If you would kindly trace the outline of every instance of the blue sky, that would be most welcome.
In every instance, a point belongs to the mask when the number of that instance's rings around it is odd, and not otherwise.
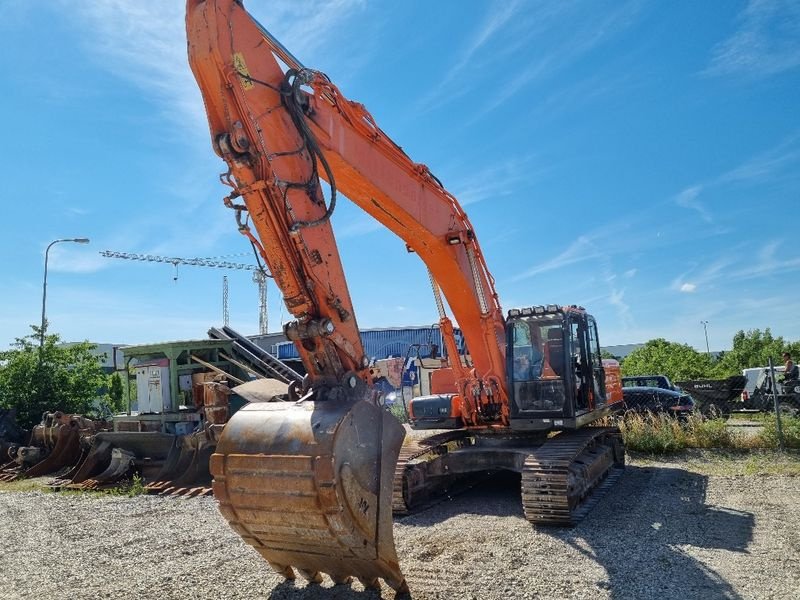
[[[425,163],[463,203],[475,227],[505,308],[547,303],[583,304],[598,318],[602,345],[642,342],[657,336],[705,349],[702,321],[707,319],[711,349],[726,349],[737,329],[766,328],[791,339],[800,339],[800,251],[797,244],[800,193],[800,5],[792,0],[739,2],[455,2],[326,0],[261,2],[250,0],[245,6],[307,66],[326,72],[348,97],[366,104],[380,125],[415,161]],[[51,249],[47,309],[52,328],[66,339],[129,344],[204,337],[209,326],[221,323],[222,271],[184,267],[175,282],[171,266],[103,259],[101,249],[252,262],[250,249],[221,200],[226,190],[217,182],[224,165],[212,152],[200,96],[186,62],[182,2],[135,0],[4,0],[0,5],[0,105],[4,118],[2,251],[5,286],[0,314],[0,345],[4,346],[40,320],[43,250],[53,238],[86,236],[91,245],[60,244]],[[438,319],[424,268],[405,246],[350,203],[341,202],[333,218],[361,327],[431,324]],[[247,334],[257,332],[257,291],[246,272],[230,271],[231,325]],[[277,330],[286,314],[275,286],[269,288],[270,330]]]

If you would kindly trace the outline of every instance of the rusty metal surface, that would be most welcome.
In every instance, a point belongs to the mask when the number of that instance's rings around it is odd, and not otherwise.
[[[229,417],[229,396],[232,390],[226,385],[214,382],[203,383],[202,394],[203,409],[205,414],[205,419],[207,424],[222,424],[226,423]]]
[[[176,441],[179,436],[154,432],[118,432],[104,431],[91,436],[91,447],[83,449],[80,462],[61,478],[50,483],[54,489],[95,489],[112,485],[135,470],[148,477],[154,477],[160,472]]]
[[[0,468],[0,480],[12,480],[22,476],[29,477],[37,477],[60,471],[67,467],[73,467],[82,460],[81,439],[109,425],[104,421],[94,421],[80,415],[65,414],[57,411],[45,413],[41,423],[34,427],[27,446],[13,447],[9,452],[13,462]]]
[[[326,573],[336,582],[343,582],[353,575],[369,587],[374,587],[379,577],[401,593],[408,590],[397,559],[392,532],[391,498],[394,468],[404,435],[404,429],[389,413],[365,401],[332,399],[291,403],[252,403],[236,413],[224,429],[210,464],[214,478],[213,487],[221,511],[232,527],[267,560],[274,570],[292,579],[295,569],[310,581],[319,581],[322,573]]]
[[[160,472],[145,487],[148,493],[164,495],[183,495],[187,496],[206,495],[211,494],[211,475],[209,471],[209,463],[211,455],[216,445],[216,441],[205,430],[190,435],[177,437],[175,443]]]

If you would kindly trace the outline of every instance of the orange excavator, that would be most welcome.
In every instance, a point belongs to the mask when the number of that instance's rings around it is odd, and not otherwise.
[[[408,591],[394,547],[391,514],[409,512],[460,478],[481,472],[505,470],[520,472],[525,516],[534,523],[569,524],[579,520],[624,464],[624,448],[616,428],[588,426],[609,413],[621,397],[618,365],[601,361],[596,324],[582,307],[549,305],[510,310],[505,318],[474,230],[462,207],[425,165],[415,163],[380,129],[363,105],[347,100],[326,75],[305,67],[244,9],[241,0],[188,0],[186,21],[190,64],[203,96],[214,150],[229,167],[220,180],[233,189],[223,202],[234,211],[239,229],[260,253],[295,320],[285,326],[285,335],[296,344],[307,374],[291,402],[252,403],[236,413],[224,427],[210,463],[220,510],[233,528],[287,579],[298,572],[311,582],[321,582],[325,572],[338,584],[357,577],[366,588],[378,588],[380,578],[401,594]],[[381,404],[381,394],[372,386],[369,358],[365,355],[330,220],[341,193],[406,242],[428,267],[449,363],[433,374],[432,395],[412,400],[407,407],[412,428],[444,430],[405,443],[406,430]],[[445,299],[466,340],[470,357],[461,359],[445,307]]]

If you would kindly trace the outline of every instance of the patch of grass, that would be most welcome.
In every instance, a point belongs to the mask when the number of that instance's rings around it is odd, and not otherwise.
[[[800,449],[800,417],[795,417],[781,416],[781,423],[784,442],[784,447],[788,449]],[[764,421],[763,428],[758,436],[762,443],[762,447],[775,449],[779,447],[777,424],[774,415],[769,415],[773,418]]]
[[[726,420],[721,418],[707,419],[699,415],[690,415],[683,424],[687,435],[686,442],[686,447],[697,448],[740,448],[745,437],[740,433],[731,431],[727,426]]]
[[[686,435],[679,421],[666,415],[628,413],[619,421],[618,425],[622,433],[627,448],[636,451],[651,454],[667,454],[676,452],[686,447]]]
[[[707,475],[730,476],[800,476],[800,452],[796,451],[780,452],[768,450],[690,450],[683,452],[679,458],[693,471]]]
[[[47,477],[43,478],[42,477],[29,479],[24,478],[11,481],[0,481],[0,493],[5,492],[29,492],[33,491],[52,492],[52,489],[46,485],[53,478]]]
[[[617,421],[624,438],[627,448],[633,451],[657,455],[672,454],[689,448],[704,449],[740,450],[778,449],[777,425],[773,414],[759,418],[761,429],[754,435],[746,435],[736,427],[731,428],[724,418],[707,418],[697,414],[682,420],[677,419],[665,414],[648,414],[628,413]],[[800,449],[800,418],[796,417],[782,416],[782,423],[785,449]]]
[[[145,488],[145,483],[143,479],[138,473],[134,473],[131,479],[123,480],[119,485],[103,490],[99,490],[95,493],[102,495],[121,496],[132,497],[147,494],[147,490]]]
[[[144,480],[137,472],[131,478],[121,481],[116,486],[100,489],[62,489],[60,493],[77,495],[82,497],[97,498],[101,498],[110,496],[119,497],[133,497],[147,494],[146,484]]]

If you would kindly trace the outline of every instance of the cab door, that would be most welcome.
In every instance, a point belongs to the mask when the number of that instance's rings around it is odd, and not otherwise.
[[[605,370],[603,366],[596,323],[593,317],[587,316],[588,349],[592,366],[593,386],[593,402],[594,408],[598,408],[606,404],[607,395],[605,383]]]

